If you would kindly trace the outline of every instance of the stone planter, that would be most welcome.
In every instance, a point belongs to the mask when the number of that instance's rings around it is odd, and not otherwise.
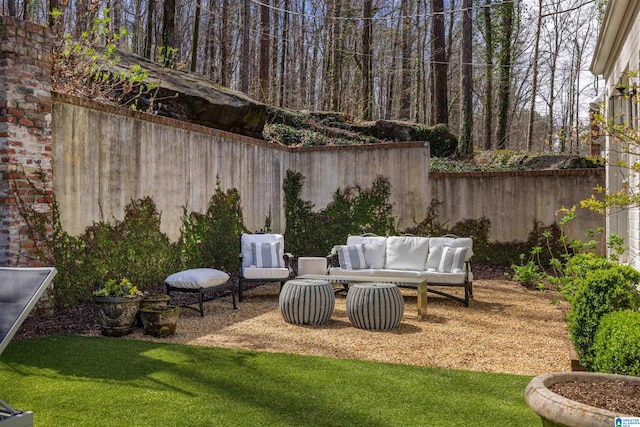
[[[99,321],[102,335],[114,337],[120,337],[131,333],[135,326],[136,315],[138,312],[142,297],[129,298],[119,297],[109,297],[93,296],[97,307]]]
[[[166,294],[151,294],[149,295],[145,295],[142,300],[140,304],[140,310],[146,307],[155,306],[167,306],[170,300],[170,296]],[[142,327],[143,323],[139,311],[136,317],[136,326]]]
[[[151,335],[157,337],[163,337],[171,335],[175,333],[177,321],[179,316],[179,307],[170,305],[162,305],[158,306],[148,306],[140,309],[140,316],[142,320],[145,332],[145,334]]]
[[[595,383],[621,380],[633,383],[640,384],[640,377],[587,372],[557,372],[540,375],[532,379],[525,390],[525,400],[529,407],[541,417],[543,427],[610,427],[615,426],[615,418],[620,417],[633,417],[630,415],[620,414],[581,403],[571,400],[552,392],[549,388],[552,384],[570,381],[590,383]]]

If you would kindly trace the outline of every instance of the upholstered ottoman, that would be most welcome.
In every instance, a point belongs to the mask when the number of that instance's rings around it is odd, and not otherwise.
[[[316,325],[326,323],[330,319],[334,309],[335,299],[333,288],[329,282],[324,280],[316,280],[294,279],[286,282],[281,290],[279,298],[279,306],[285,321],[289,323],[301,325],[308,324]]]
[[[189,306],[184,306],[200,312],[200,316],[204,316],[203,308],[204,296],[205,292],[215,293],[218,291],[227,290],[231,293],[233,308],[237,309],[235,298],[235,287],[228,274],[219,270],[206,268],[196,268],[182,271],[168,276],[165,280],[168,296],[172,291],[179,292],[198,293],[199,310]],[[205,300],[214,299],[213,297]]]
[[[402,318],[404,311],[404,301],[400,290],[396,285],[388,283],[363,283],[352,285],[347,293],[346,302],[346,311],[349,319],[353,326],[362,329],[383,330],[392,329],[398,326]]]

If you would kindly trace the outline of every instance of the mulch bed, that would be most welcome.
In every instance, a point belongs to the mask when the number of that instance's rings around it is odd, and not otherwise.
[[[626,415],[640,417],[640,385],[628,383],[623,381],[613,381],[597,383],[592,383],[568,381],[553,384],[548,388],[553,392],[566,398],[588,405],[608,410],[619,415]]]

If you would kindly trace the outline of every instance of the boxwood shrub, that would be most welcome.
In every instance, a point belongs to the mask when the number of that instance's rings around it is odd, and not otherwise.
[[[628,310],[609,313],[603,316],[597,331],[594,342],[594,354],[593,369],[597,371],[625,375],[640,376],[640,312]]]
[[[613,264],[608,268],[588,271],[583,279],[577,279],[574,283],[572,293],[569,298],[570,308],[568,315],[568,328],[578,356],[582,365],[592,370],[594,360],[593,343],[602,316],[615,311],[627,309],[635,309],[640,306],[640,295],[635,288],[635,284],[640,283],[640,273],[631,267],[617,264]]]

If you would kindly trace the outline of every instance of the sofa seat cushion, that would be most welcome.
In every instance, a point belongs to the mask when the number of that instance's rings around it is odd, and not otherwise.
[[[462,238],[440,237],[431,237],[429,240],[429,251],[426,266],[426,270],[432,269],[437,270],[439,267],[443,251],[446,246],[455,248],[462,247],[466,247],[467,249],[465,257],[465,261],[469,261],[473,255],[473,249],[472,251],[473,242],[471,238]]]
[[[435,272],[422,272],[419,276],[419,278],[427,280],[427,284],[434,283],[432,284],[440,283],[456,285],[455,284],[461,285],[464,284],[465,276],[465,272],[457,273],[442,273],[433,271]],[[469,282],[473,282],[473,276],[472,272],[469,272]]]
[[[421,272],[419,271],[406,270],[394,269],[376,269],[372,271],[372,277],[389,278],[418,278]]]
[[[344,269],[340,267],[331,267],[329,270],[329,275],[355,276],[358,277],[371,277],[373,270],[371,269],[364,269],[354,270]]]
[[[349,236],[347,239],[347,246],[356,245],[364,245],[364,255],[366,263],[369,268],[384,268],[386,257],[386,251],[387,237],[375,236]]]
[[[429,238],[408,236],[391,236],[387,238],[386,256],[385,269],[406,270],[421,271],[425,270],[425,266],[429,249]]]
[[[242,269],[242,277],[246,279],[272,279],[277,280],[284,279],[288,278],[290,273],[288,268],[264,268],[250,267]]]
[[[222,271],[214,269],[204,268],[197,268],[195,269],[189,269],[172,274],[165,279],[165,283],[175,288],[186,289],[205,289],[221,285],[225,283],[229,280],[229,275]]]

